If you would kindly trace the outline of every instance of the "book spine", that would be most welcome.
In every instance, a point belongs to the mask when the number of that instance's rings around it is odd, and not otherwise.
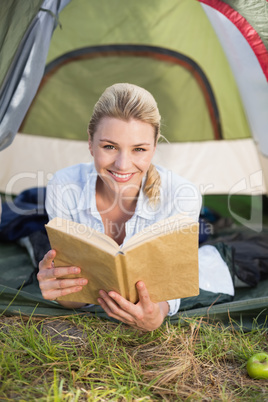
[[[125,254],[121,253],[117,255],[117,256],[120,261],[120,267],[121,273],[120,278],[122,278],[122,285],[121,285],[124,290],[121,294],[124,297],[128,300],[133,303],[136,303],[138,300],[138,293],[136,289],[136,285],[135,280],[132,280],[133,275],[131,275],[131,271],[134,269],[135,270],[133,262],[133,259],[129,259],[128,254],[128,253]]]
[[[128,300],[129,300],[129,291],[127,277],[127,273],[126,258],[125,254],[121,253],[118,253],[116,257],[116,268],[118,275],[118,279],[120,290],[120,292],[121,296],[122,296]]]

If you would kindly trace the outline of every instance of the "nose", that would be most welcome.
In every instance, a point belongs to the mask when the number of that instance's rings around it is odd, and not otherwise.
[[[131,166],[131,158],[128,152],[120,151],[117,155],[117,156],[114,164],[117,170],[124,172],[128,172]]]

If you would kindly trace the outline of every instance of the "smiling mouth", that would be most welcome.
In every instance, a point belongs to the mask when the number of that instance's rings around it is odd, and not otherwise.
[[[109,170],[109,171],[113,176],[118,177],[116,178],[126,179],[133,175],[133,173],[124,174],[120,174]]]

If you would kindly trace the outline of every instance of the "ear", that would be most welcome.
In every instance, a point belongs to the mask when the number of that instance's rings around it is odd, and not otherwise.
[[[89,145],[89,149],[92,156],[93,156],[93,148],[92,141],[89,137],[88,143]]]

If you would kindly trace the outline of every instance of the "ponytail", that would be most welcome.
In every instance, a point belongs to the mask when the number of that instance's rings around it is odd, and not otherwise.
[[[152,164],[151,163],[147,173],[147,178],[144,187],[144,192],[147,197],[148,197],[150,205],[156,206],[160,201],[160,193],[161,179],[156,167]]]

